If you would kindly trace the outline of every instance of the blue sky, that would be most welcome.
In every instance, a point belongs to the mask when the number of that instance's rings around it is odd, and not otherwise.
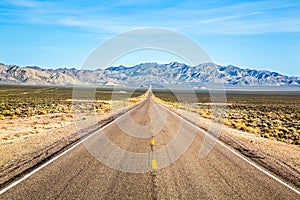
[[[187,1],[135,0],[113,1],[97,1],[45,0],[41,1],[29,0],[18,0],[6,1],[0,0],[0,33],[1,37],[0,48],[0,62],[7,64],[15,64],[23,66],[34,65],[48,68],[69,67],[80,67],[91,51],[104,41],[122,32],[142,27],[160,27],[175,30],[184,34],[198,42],[208,53],[214,62],[224,65],[232,64],[244,68],[264,69],[279,72],[284,74],[300,76],[300,4],[299,0],[283,1],[275,1],[271,0],[265,1]],[[154,61],[166,63],[177,59],[173,56],[154,52],[147,53],[133,54],[116,61],[115,65],[122,64],[130,66],[143,61]]]

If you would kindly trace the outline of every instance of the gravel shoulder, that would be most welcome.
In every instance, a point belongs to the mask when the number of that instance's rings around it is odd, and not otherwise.
[[[3,194],[3,199],[116,199],[276,199],[297,199],[297,194],[256,168],[244,161],[241,157],[234,155],[231,151],[219,144],[215,145],[208,155],[203,158],[199,159],[199,150],[206,137],[204,133],[169,110],[150,100],[133,109],[129,116],[123,115],[108,126],[95,133],[82,144],[68,152]],[[112,142],[119,146],[122,142],[127,144],[120,148],[133,153],[149,152],[141,159],[123,154],[117,154],[118,148],[110,148],[102,138],[109,137]],[[119,126],[121,122],[128,126],[132,120],[140,127],[138,132],[141,136],[146,133],[147,138],[127,137],[134,132],[122,131]],[[127,172],[138,165],[146,167],[147,171],[143,173]],[[181,152],[182,145],[189,135],[193,141],[188,148]],[[156,129],[161,121],[162,112],[166,114],[166,120],[161,129]],[[103,151],[109,164],[96,159]],[[154,150],[150,150],[150,139],[153,135],[155,141]],[[153,158],[157,161],[157,170],[149,165]],[[180,153],[181,157],[175,157]],[[146,132],[142,131],[144,127]],[[167,165],[163,164],[167,161]]]
[[[220,140],[245,156],[261,166],[265,168],[286,182],[294,186],[299,189],[300,187],[300,150],[299,146],[278,141],[274,139],[268,138],[264,138],[259,135],[235,129],[225,125],[222,125],[221,133],[219,137]],[[210,126],[218,123],[208,119],[200,116],[199,114],[181,109],[175,108],[169,105],[164,105],[166,106],[180,115],[191,122],[197,125],[205,130],[209,130]]]
[[[79,140],[81,135],[79,134],[74,122],[74,115],[70,113],[59,113],[29,117],[25,119],[20,118],[5,120],[0,124],[0,188],[3,187],[27,170],[70,145]],[[242,131],[223,125],[219,139],[231,147],[256,163],[265,168],[286,182],[299,189],[300,187],[300,150],[299,146],[282,142],[269,138],[264,138],[259,135]],[[188,120],[206,130],[215,123],[211,120],[200,116],[199,114],[165,105],[167,107]],[[97,120],[100,124],[104,124],[113,119],[112,113],[105,113],[101,115],[97,115]],[[167,134],[163,134],[164,140],[160,139],[161,135],[158,135],[158,141],[165,141],[161,145],[167,144],[172,136]],[[114,142],[121,141],[115,135],[107,135]],[[134,151],[141,152],[148,152],[149,149],[134,149]],[[96,128],[92,126],[85,130],[92,131]],[[129,137],[120,135],[122,141]],[[145,144],[148,142],[142,140],[137,142]],[[138,123],[148,123],[147,119]],[[160,148],[159,143],[156,148]],[[127,147],[132,150],[131,146]],[[143,120],[137,117],[138,120]],[[173,133],[166,131],[166,133]]]
[[[0,126],[0,188],[4,187],[11,182],[21,177],[36,166],[49,159],[60,152],[79,141],[83,137],[91,132],[100,128],[117,117],[121,114],[137,105],[138,104],[132,104],[128,107],[122,107],[113,111],[108,112],[94,116],[89,114],[81,116],[76,116],[71,113],[58,113],[45,115],[41,115],[24,118],[9,119],[3,120]],[[82,128],[85,131],[81,132]]]
[[[11,182],[21,177],[29,171],[75,143],[93,131],[100,128],[121,114],[134,107],[144,100],[146,93],[144,95],[129,98],[128,101],[120,101],[108,102],[100,108],[100,112],[98,112],[75,114],[71,112],[63,113],[58,113],[39,115],[21,118],[21,117],[2,119],[0,125],[0,188],[4,187]],[[112,104],[114,105],[114,109],[112,109]],[[82,105],[87,106],[87,104]]]

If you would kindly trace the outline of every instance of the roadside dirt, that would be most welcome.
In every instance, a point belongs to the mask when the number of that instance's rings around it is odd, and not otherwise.
[[[21,177],[28,172],[70,146],[74,144],[79,140],[94,131],[97,130],[128,110],[136,106],[138,103],[143,101],[146,94],[129,99],[129,102],[120,102],[116,101],[114,110],[107,109],[107,112],[87,114],[81,114],[75,115],[71,113],[59,113],[43,115],[33,116],[25,118],[18,118],[1,120],[0,127],[0,188]]]
[[[56,113],[58,114],[52,114],[28,117],[29,118],[22,118],[10,119],[2,121],[0,127],[0,188],[12,181],[26,171],[41,162],[57,153],[68,146],[79,140],[83,135],[79,133],[75,123],[74,114]],[[111,113],[105,113],[101,115],[97,115],[97,121],[101,126],[114,119]],[[87,123],[89,120],[85,118],[85,134],[89,133],[100,126],[96,127]]]
[[[17,177],[23,172],[27,170],[73,143],[80,139],[80,135],[78,133],[74,123],[74,115],[59,113],[39,116],[35,116],[24,119],[17,118],[17,119],[4,120],[0,125],[0,188],[7,184],[7,181],[13,181],[12,178]],[[258,135],[234,129],[227,126],[223,125],[220,139],[225,143],[241,153],[248,158],[267,169],[285,181],[294,185],[295,187],[300,188],[300,150],[299,146],[289,144],[271,139],[264,138]],[[212,120],[201,117],[196,113],[167,106],[168,107],[193,123],[198,125],[207,131]],[[99,123],[104,124],[113,119],[111,112],[96,116]],[[96,127],[90,127],[91,132]]]
[[[238,130],[237,130],[223,124],[221,131],[221,135],[219,137],[220,140],[245,156],[256,163],[270,171],[272,173],[284,180],[286,182],[290,183],[296,187],[300,189],[300,150],[299,146],[278,141],[274,139],[268,138],[264,138],[259,135]],[[197,125],[205,130],[209,130],[211,123],[216,123],[209,119],[201,117],[199,114],[181,109],[175,108],[169,105],[165,105],[175,112],[191,122]]]

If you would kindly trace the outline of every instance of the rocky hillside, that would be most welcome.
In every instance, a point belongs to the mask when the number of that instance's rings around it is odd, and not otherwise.
[[[235,86],[300,86],[300,77],[291,77],[279,74],[279,73],[261,70],[242,69],[231,65],[227,66],[223,66],[212,63],[207,63],[194,66],[189,66],[185,64],[174,62],[168,64],[144,63],[131,67],[126,67],[122,66],[116,67],[110,67],[106,69],[87,70],[71,68],[45,69],[38,67],[21,67],[13,65],[8,65],[0,64],[0,84],[18,84],[61,85],[87,85],[91,84],[112,85],[117,85],[166,84],[181,85],[188,84],[196,87],[210,83],[223,83],[224,85]]]

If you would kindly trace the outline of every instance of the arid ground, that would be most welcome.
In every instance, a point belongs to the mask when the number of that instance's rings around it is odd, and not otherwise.
[[[224,123],[220,139],[226,144],[294,186],[300,188],[300,173],[299,122],[300,112],[299,108],[300,98],[295,94],[286,95],[264,94],[228,94],[226,105],[226,118],[221,119],[211,114],[209,95],[204,93],[197,93],[197,102],[190,102],[188,95],[184,94],[186,101],[180,103],[173,94],[168,92],[154,92],[155,99],[192,122],[207,130],[212,122]],[[74,122],[74,114],[72,110],[72,88],[27,86],[0,86],[1,109],[0,114],[0,183],[2,187],[17,178],[22,173],[79,140],[82,135],[78,134],[78,130]],[[96,99],[94,109],[100,125],[112,120],[112,90],[102,88],[96,91]],[[116,102],[121,106],[132,106],[142,101],[146,97],[141,90],[133,93],[127,102]],[[86,132],[92,132],[96,127],[87,127]],[[126,94],[122,90],[118,95]]]

